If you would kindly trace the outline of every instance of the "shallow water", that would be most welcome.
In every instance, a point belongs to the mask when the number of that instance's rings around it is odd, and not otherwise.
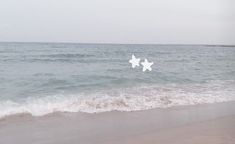
[[[121,45],[99,44],[78,44],[56,43],[0,43],[0,117],[13,114],[22,113],[29,113],[33,115],[42,115],[58,111],[75,112],[81,111],[90,113],[116,110],[125,111],[141,110],[155,108],[163,108],[173,106],[221,102],[235,100],[235,47],[192,45]],[[142,72],[141,66],[132,70],[129,60],[132,54],[134,54],[143,61],[144,58],[154,62],[151,72]]]

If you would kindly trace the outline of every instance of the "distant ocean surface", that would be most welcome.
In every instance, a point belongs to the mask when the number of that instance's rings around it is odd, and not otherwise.
[[[17,114],[27,113],[35,116],[39,116],[55,112],[82,112],[93,113],[109,111],[127,111],[144,110],[154,108],[164,108],[173,106],[202,104],[231,101],[235,100],[235,47],[202,45],[142,45],[96,44],[79,44],[57,43],[0,43],[0,118],[5,116]],[[141,66],[132,70],[129,60],[132,54],[134,54],[143,61],[144,58],[154,62],[151,72],[142,72]]]

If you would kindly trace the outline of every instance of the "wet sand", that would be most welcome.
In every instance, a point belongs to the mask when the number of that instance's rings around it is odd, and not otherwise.
[[[27,115],[8,117],[0,120],[0,143],[3,144],[65,144],[76,144],[80,143],[85,144],[108,144],[113,143],[118,144],[122,143],[127,144],[150,144],[154,143],[175,144],[199,144],[203,143],[224,144],[231,144],[235,143],[235,102],[225,102],[227,103],[210,104],[191,106],[174,107],[165,109],[156,109],[143,111],[129,112],[108,112],[95,114],[75,113],[60,113],[39,117],[34,117]]]
[[[165,130],[148,132],[143,134],[125,138],[125,139],[106,142],[104,143],[123,144],[158,144],[156,143],[165,144],[234,144],[235,142],[235,116],[226,116],[228,117],[219,118],[212,120],[201,122],[188,124],[184,126],[182,126],[171,128]]]

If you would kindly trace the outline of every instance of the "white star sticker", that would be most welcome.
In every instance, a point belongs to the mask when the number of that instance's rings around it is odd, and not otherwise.
[[[132,68],[136,68],[134,67],[139,66],[140,59],[135,57],[136,56],[132,55],[132,59],[128,60],[130,61],[128,62],[132,64]]]
[[[151,62],[148,62],[148,60],[146,58],[144,62],[141,62],[141,64],[143,67],[143,72],[145,72],[147,70],[151,71],[152,70],[151,66],[155,63]]]

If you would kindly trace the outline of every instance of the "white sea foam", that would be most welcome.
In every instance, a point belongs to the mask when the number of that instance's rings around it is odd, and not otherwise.
[[[40,98],[34,99],[30,98],[25,100],[25,102],[21,102],[5,101],[0,102],[0,118],[3,117],[16,114],[28,113],[34,116],[40,116],[51,113],[58,112],[81,112],[94,113],[110,111],[128,111],[145,110],[155,108],[165,108],[175,106],[186,105],[190,105],[223,102],[235,100],[235,81],[212,81],[207,83],[201,84],[170,84],[166,85],[144,86],[130,88],[120,89],[107,90],[91,93],[85,93],[74,95],[58,95],[48,96]]]

